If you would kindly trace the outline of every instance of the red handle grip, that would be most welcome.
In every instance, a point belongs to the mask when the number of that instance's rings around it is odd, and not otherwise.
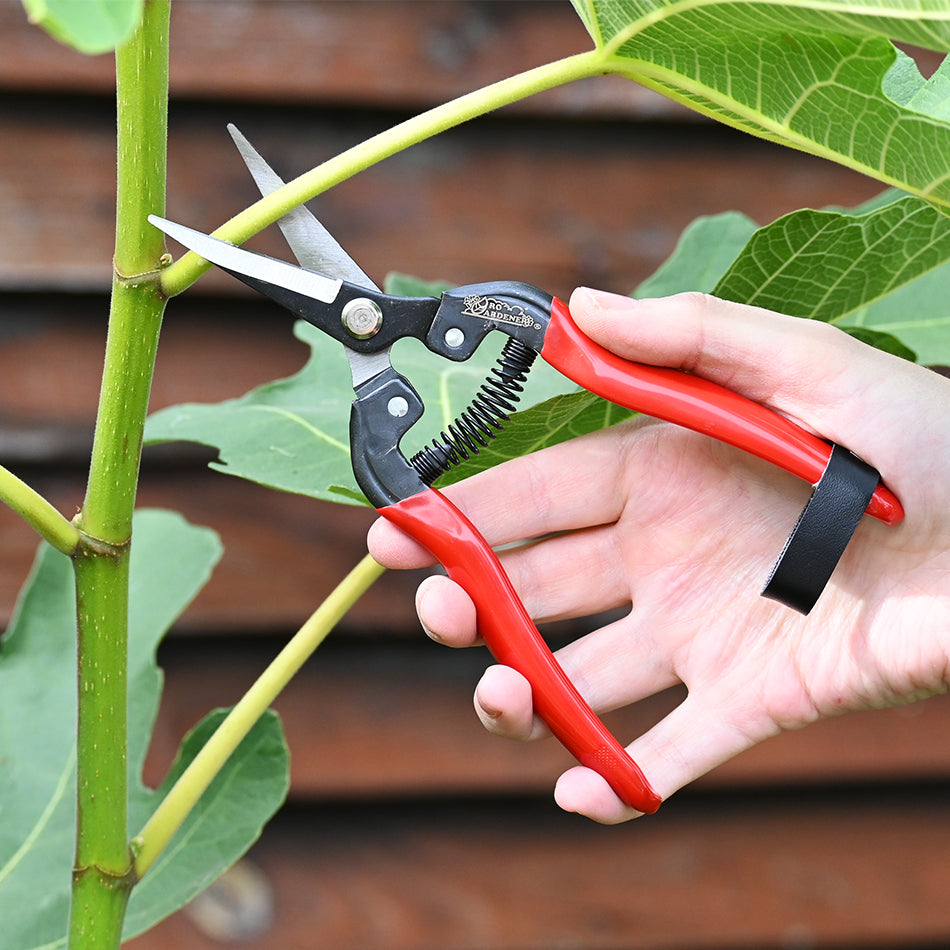
[[[541,356],[564,375],[615,404],[704,433],[748,452],[776,465],[814,485],[819,481],[831,455],[831,446],[773,411],[715,383],[672,368],[650,366],[625,360],[594,342],[577,327],[566,304],[555,298]],[[878,484],[866,512],[887,524],[898,524],[904,514],[900,501],[882,484]]]
[[[493,550],[466,516],[438,491],[430,489],[378,510],[382,515],[425,546],[444,566],[450,577],[468,592],[476,606],[481,636],[497,661],[522,673],[531,684],[534,710],[577,761],[601,774],[625,803],[644,813],[655,813],[661,802],[640,769],[585,702],[561,668],[531,620]]]

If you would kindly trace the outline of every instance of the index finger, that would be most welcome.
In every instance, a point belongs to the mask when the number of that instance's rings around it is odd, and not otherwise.
[[[556,532],[575,530],[616,521],[622,512],[626,495],[624,478],[629,450],[628,440],[619,437],[617,431],[608,429],[582,436],[503,463],[446,488],[444,494],[463,511],[493,547]],[[433,563],[433,559],[421,545],[381,518],[371,527],[368,537],[369,551],[384,566],[403,569],[423,567]],[[642,428],[650,424],[650,420],[640,419],[631,424]]]

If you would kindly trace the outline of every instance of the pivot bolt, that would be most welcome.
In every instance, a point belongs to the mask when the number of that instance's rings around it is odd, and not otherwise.
[[[344,305],[341,314],[341,322],[346,331],[354,338],[362,340],[371,338],[378,333],[382,326],[383,320],[382,310],[376,302],[367,298],[355,298]]]
[[[400,418],[405,416],[408,412],[409,407],[408,402],[404,397],[397,396],[391,398],[388,403],[387,408],[389,414],[395,418]]]
[[[446,345],[454,349],[460,347],[465,341],[464,332],[458,328],[451,328],[445,332],[444,338]]]

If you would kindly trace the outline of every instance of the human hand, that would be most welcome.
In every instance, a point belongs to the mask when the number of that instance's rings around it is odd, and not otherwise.
[[[539,622],[584,616],[630,604],[630,613],[557,652],[558,660],[591,707],[599,713],[632,703],[681,681],[689,696],[663,720],[627,747],[661,798],[770,735],[843,712],[913,701],[948,689],[950,656],[950,433],[943,419],[950,404],[950,380],[856,342],[833,327],[693,294],[643,302],[580,289],[570,300],[573,318],[588,336],[627,359],[691,371],[770,407],[826,438],[846,446],[879,470],[906,510],[905,522],[891,528],[865,517],[815,609],[806,618],[758,594],[811,489],[768,464],[699,434],[643,417],[499,466],[445,491],[494,545],[547,535],[544,540],[502,552],[502,561],[529,613]],[[508,738],[533,739],[547,732],[532,714],[530,686],[517,672],[498,665],[487,670],[475,693],[476,710],[487,729]],[[465,647],[478,641],[474,607],[464,591],[445,577],[433,576],[420,585],[416,606],[426,631],[448,645]],[[554,793],[561,807],[609,824],[636,816],[599,775],[578,765],[561,776]],[[430,554],[385,521],[370,529],[370,551],[385,567],[408,568],[431,564]]]

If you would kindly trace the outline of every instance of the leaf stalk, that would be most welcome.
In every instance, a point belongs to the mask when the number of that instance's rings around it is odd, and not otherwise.
[[[183,773],[142,829],[132,840],[135,873],[138,879],[145,875],[228,759],[261,716],[270,706],[288,683],[346,613],[384,571],[368,554],[344,579],[308,619],[235,706]]]
[[[540,66],[472,92],[413,117],[345,151],[300,176],[247,208],[213,232],[216,237],[237,244],[242,243],[293,209],[369,167],[426,139],[504,106],[546,90],[603,72],[603,56],[599,50],[592,50]],[[211,265],[193,252],[188,252],[161,273],[161,288],[167,296],[176,296],[197,280]]]
[[[0,498],[38,532],[42,538],[63,554],[70,556],[74,553],[80,542],[80,531],[40,494],[3,466],[0,466]]]

